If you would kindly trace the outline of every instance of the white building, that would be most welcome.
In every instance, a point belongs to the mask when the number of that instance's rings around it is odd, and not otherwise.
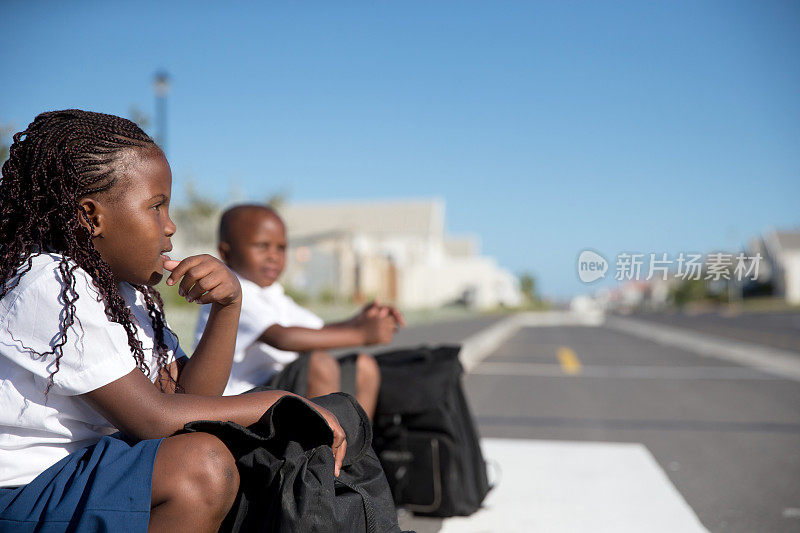
[[[775,294],[785,299],[787,303],[800,306],[800,230],[788,231],[771,230],[760,239],[750,244],[750,248],[753,253],[761,253],[765,259],[759,267],[759,281],[771,281],[773,285]]]
[[[436,307],[455,302],[461,302],[479,308],[521,305],[522,298],[516,277],[496,264],[493,258],[480,255],[478,239],[473,237],[450,238],[444,233],[444,202],[433,200],[407,201],[312,203],[288,205],[279,209],[287,225],[289,244],[287,268],[282,281],[300,291],[315,295],[327,293],[363,301],[376,297],[406,308]]]

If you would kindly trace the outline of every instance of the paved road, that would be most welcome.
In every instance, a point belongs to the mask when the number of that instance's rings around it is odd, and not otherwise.
[[[715,532],[800,532],[800,383],[723,361],[658,344],[605,327],[556,327],[523,328],[473,370],[465,379],[466,390],[476,416],[482,437],[565,441],[643,443],[706,528]],[[404,332],[403,343],[433,342],[437,331],[448,343],[483,323],[446,324],[420,329],[418,342],[414,328]],[[437,531],[442,522],[414,520],[413,525],[421,531]],[[676,321],[664,320],[675,327]]]
[[[634,318],[649,320],[659,323],[677,326],[734,339],[761,344],[777,348],[796,351],[800,357],[800,310],[791,312],[752,312],[735,314],[729,313],[710,312],[698,314],[690,314],[679,312],[665,313],[637,314]]]

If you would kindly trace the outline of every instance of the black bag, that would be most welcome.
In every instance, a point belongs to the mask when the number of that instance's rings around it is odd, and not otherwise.
[[[371,446],[371,427],[365,413],[352,397],[342,392],[310,400],[335,413],[345,433],[348,445],[339,478],[333,477],[332,431],[323,417],[299,398],[288,396],[279,399],[258,422],[246,428],[232,422],[198,421],[186,424],[183,432],[206,432],[220,438],[228,447],[236,460],[240,476],[240,488],[233,506],[219,531],[232,532],[329,533],[340,532],[396,533],[400,531],[391,494],[379,462]]]
[[[374,426],[374,447],[382,464],[396,503],[417,514],[442,517],[471,514],[479,508],[490,487],[487,480],[486,467],[479,444],[477,432],[464,395],[461,382],[463,369],[458,358],[459,346],[447,345],[433,348],[425,347],[380,353],[375,356],[381,371],[381,386]]]

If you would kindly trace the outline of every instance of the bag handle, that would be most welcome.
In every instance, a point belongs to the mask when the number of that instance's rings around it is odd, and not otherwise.
[[[366,529],[367,533],[377,533],[377,522],[375,516],[375,511],[372,505],[370,498],[361,487],[349,482],[336,478],[335,482],[348,488],[359,494],[362,500],[365,515]]]

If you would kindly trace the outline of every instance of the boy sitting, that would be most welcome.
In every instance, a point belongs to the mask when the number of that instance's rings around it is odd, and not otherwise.
[[[337,348],[389,343],[398,327],[405,325],[402,314],[396,309],[373,302],[351,319],[338,323],[326,324],[312,312],[300,306],[289,297],[277,281],[285,268],[287,241],[285,225],[279,215],[269,207],[261,205],[239,205],[226,210],[221,217],[219,232],[219,252],[222,259],[239,277],[242,288],[242,308],[231,374],[224,395],[239,394],[257,386],[265,385],[311,397],[319,396],[342,390],[353,394],[371,419],[375,412],[381,373],[373,357],[361,354],[335,359],[324,350]],[[210,306],[204,306],[199,318],[196,333],[198,340],[209,317]]]

